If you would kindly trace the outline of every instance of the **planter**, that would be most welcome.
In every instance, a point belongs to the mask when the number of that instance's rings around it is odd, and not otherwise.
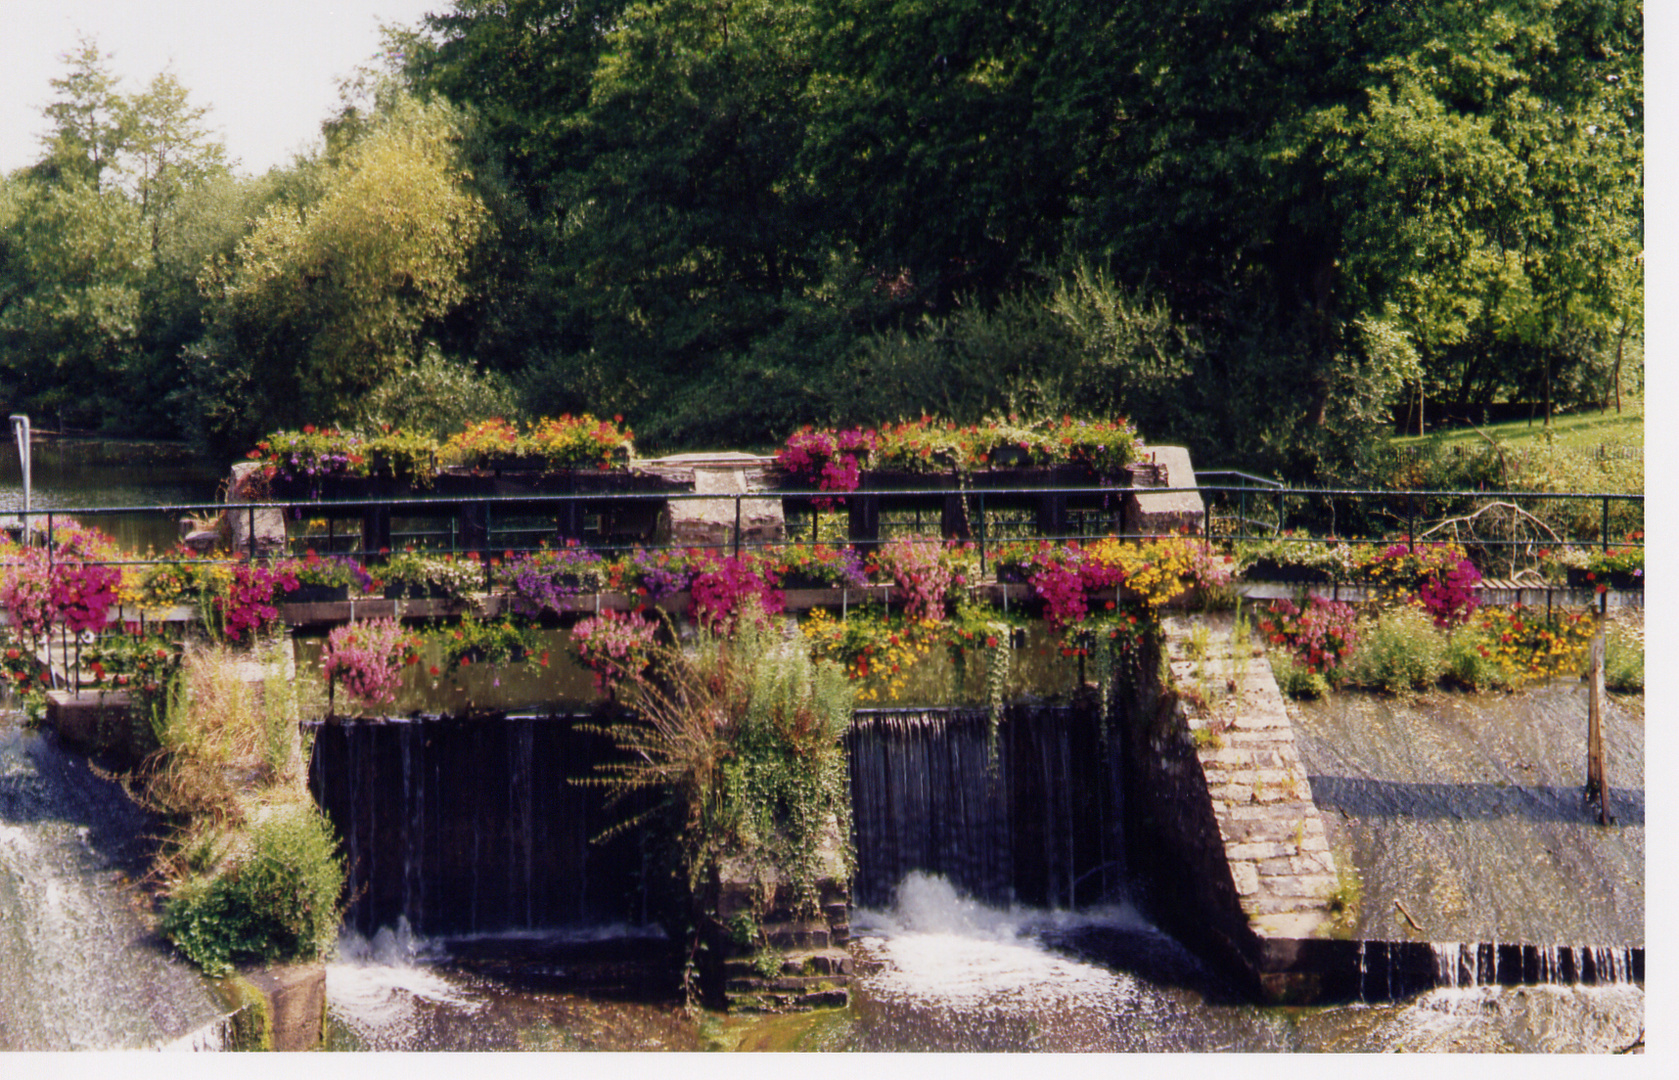
[[[523,663],[528,653],[522,648],[514,648],[506,658],[495,660],[491,659],[487,651],[481,648],[473,648],[464,651],[460,656],[460,660],[463,665],[477,665],[484,664],[495,665]]]
[[[1609,583],[1612,588],[1619,590],[1642,590],[1644,586],[1644,578],[1641,571],[1614,571],[1609,574]]]
[[[429,583],[396,583],[383,586],[383,595],[384,599],[399,600],[449,599],[451,595],[445,587]]]
[[[539,472],[544,470],[546,463],[544,458],[523,454],[490,454],[480,457],[477,468],[499,474],[503,472]]]
[[[284,596],[284,603],[322,603],[347,601],[349,592],[349,585],[337,586],[307,583],[300,583],[298,587]]]
[[[1640,571],[1618,571],[1594,572],[1584,568],[1568,567],[1567,572],[1568,586],[1573,589],[1595,589],[1599,584],[1619,591],[1642,590],[1644,577]]]
[[[784,590],[823,590],[836,589],[841,587],[825,579],[811,574],[799,572],[788,572],[781,577],[780,587]]]
[[[990,465],[1003,468],[1026,466],[1031,463],[1031,453],[1024,447],[1012,445],[1004,445],[993,448],[988,456]]]
[[[860,479],[859,493],[902,491],[955,491],[958,487],[956,474],[949,472],[915,472],[893,469],[879,469],[862,472]]]
[[[1269,558],[1263,558],[1255,561],[1245,574],[1249,580],[1291,583],[1330,583],[1334,576],[1328,571],[1321,568],[1279,563]]]

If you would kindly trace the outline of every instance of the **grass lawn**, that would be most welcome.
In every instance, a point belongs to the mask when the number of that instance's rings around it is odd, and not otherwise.
[[[1618,415],[1612,407],[1606,411],[1593,410],[1569,415],[1553,415],[1549,434],[1557,447],[1593,452],[1600,446],[1623,449],[1644,447],[1644,403],[1642,399],[1623,398],[1623,410]],[[1447,446],[1482,441],[1481,433],[1515,447],[1528,442],[1543,442],[1548,436],[1541,418],[1536,418],[1530,423],[1526,420],[1515,420],[1475,427],[1461,427],[1422,436],[1395,437],[1391,440],[1395,446],[1428,445]]]

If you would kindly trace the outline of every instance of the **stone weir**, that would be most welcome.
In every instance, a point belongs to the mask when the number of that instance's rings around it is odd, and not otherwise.
[[[1132,869],[1148,887],[1150,905],[1178,938],[1241,980],[1258,999],[1275,1002],[1392,999],[1439,987],[1506,984],[1643,982],[1643,947],[1353,940],[1353,868],[1336,865],[1285,706],[1262,648],[1234,644],[1227,619],[1179,616],[1164,619],[1164,645],[1141,656],[1132,687],[1113,702],[1125,744],[1126,834]]]

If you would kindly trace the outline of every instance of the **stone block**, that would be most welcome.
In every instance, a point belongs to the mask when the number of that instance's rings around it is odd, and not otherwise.
[[[1197,491],[1150,493],[1145,489],[1133,489],[1124,499],[1123,520],[1126,533],[1162,534],[1183,532],[1200,533],[1204,522],[1205,504]],[[1194,487],[1197,483],[1187,448],[1170,446],[1150,446],[1144,448],[1144,455],[1165,468],[1163,487],[1174,488]]]
[[[1235,862],[1230,865],[1232,881],[1238,896],[1249,897],[1257,893],[1259,889],[1259,875],[1257,869],[1253,864],[1244,862]]]
[[[325,1010],[325,966],[319,962],[288,965],[278,965],[246,971],[243,976],[266,998],[272,1033],[272,1048],[277,1051],[301,1051],[314,1049],[320,1044]]]

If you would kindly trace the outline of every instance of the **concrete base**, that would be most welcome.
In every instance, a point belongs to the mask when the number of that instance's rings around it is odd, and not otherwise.
[[[316,962],[288,965],[277,965],[243,971],[240,977],[260,994],[266,1018],[267,1049],[289,1052],[315,1049],[322,1040],[326,1003],[326,977],[324,964]]]
[[[115,751],[133,757],[141,755],[131,716],[131,702],[128,694],[119,692],[71,691],[48,691],[46,721],[70,745],[85,752]]]

